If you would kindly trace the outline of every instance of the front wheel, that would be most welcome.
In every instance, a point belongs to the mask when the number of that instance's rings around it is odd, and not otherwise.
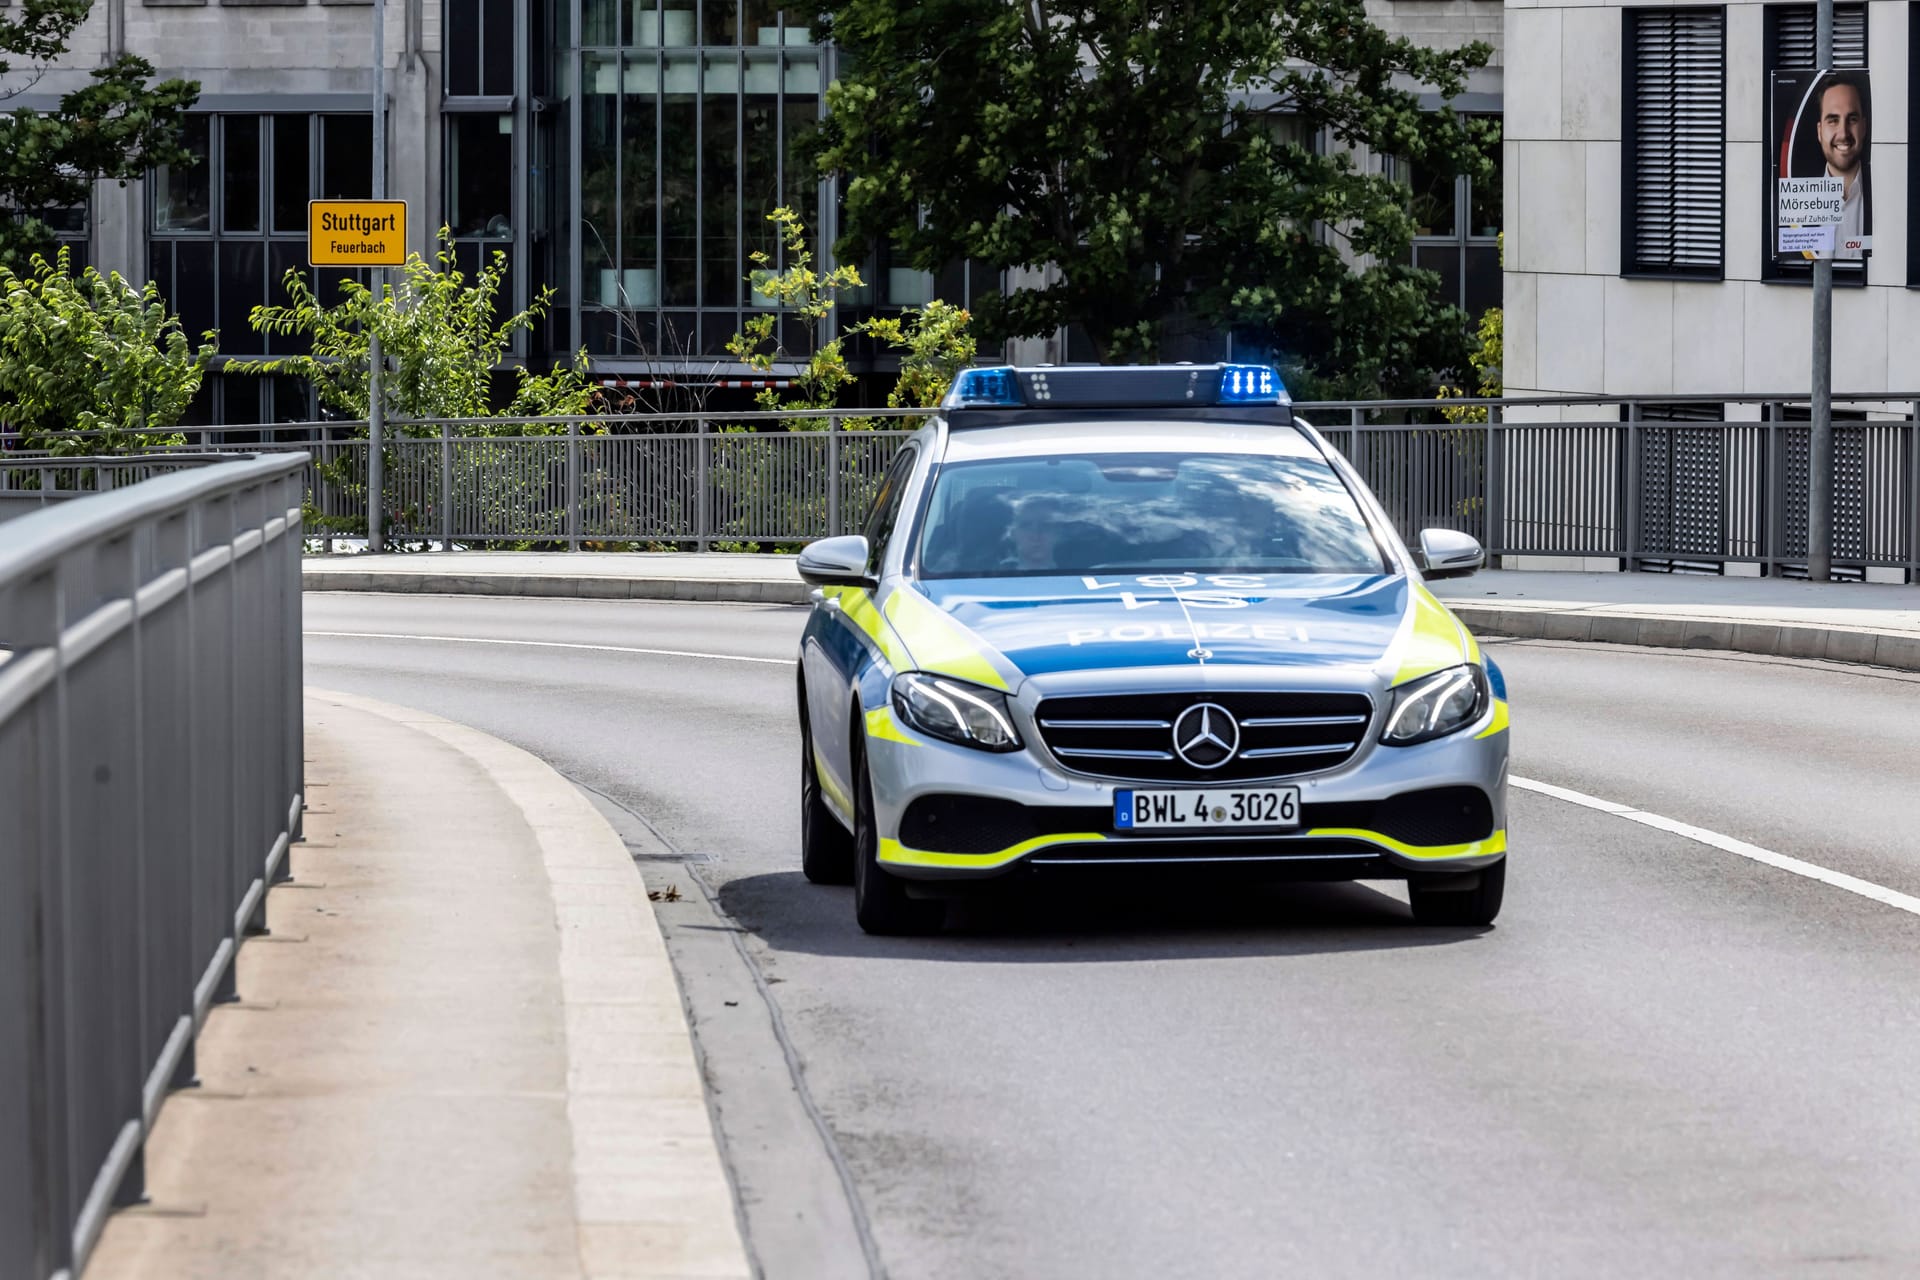
[[[1499,861],[1476,872],[1465,872],[1409,883],[1409,897],[1413,916],[1419,924],[1442,926],[1486,926],[1492,924],[1502,908],[1507,859],[1503,856]]]
[[[878,862],[878,840],[871,781],[863,751],[856,751],[854,766],[855,834],[854,874],[856,919],[863,931],[877,935],[915,935],[936,932],[945,921],[945,903],[909,897],[904,881],[884,870]]]

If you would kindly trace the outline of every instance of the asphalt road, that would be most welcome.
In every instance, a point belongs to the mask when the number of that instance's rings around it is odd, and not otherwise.
[[[794,672],[789,664],[568,648],[309,635],[308,680],[430,710],[518,742],[621,807],[649,880],[680,883],[688,896],[659,910],[688,993],[757,1259],[769,1277],[858,1274],[874,1257],[892,1277],[1916,1276],[1920,1260],[1920,916],[1660,830],[1537,793],[1514,793],[1507,909],[1491,931],[1421,929],[1385,884],[1052,899],[1041,910],[979,909],[959,932],[928,940],[870,940],[854,926],[849,890],[808,886],[797,873]],[[1495,642],[1514,697],[1515,773],[1696,825],[1901,891],[1920,895],[1920,851],[1910,837],[1920,743],[1920,683],[1909,677],[1814,665],[1579,646]],[[805,614],[777,607],[310,595],[309,631],[450,636],[789,659]],[[737,960],[715,959],[716,937],[738,939]]]

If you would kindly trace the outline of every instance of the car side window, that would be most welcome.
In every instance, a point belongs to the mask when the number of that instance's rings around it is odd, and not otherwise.
[[[864,531],[870,547],[868,571],[877,574],[897,522],[910,476],[916,460],[916,450],[903,447],[888,468],[876,497]]]

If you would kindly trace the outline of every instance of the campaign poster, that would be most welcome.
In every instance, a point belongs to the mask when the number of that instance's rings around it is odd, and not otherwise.
[[[1872,230],[1870,153],[1872,120],[1869,72],[1865,69],[1776,71],[1771,76],[1768,135],[1771,152],[1772,197],[1767,202],[1767,242],[1778,261],[1804,261],[1819,257],[1859,262],[1870,253]]]

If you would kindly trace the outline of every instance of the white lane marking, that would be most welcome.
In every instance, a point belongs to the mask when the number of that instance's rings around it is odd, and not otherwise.
[[[1920,915],[1920,898],[1780,853],[1720,833],[1557,786],[1510,775],[1509,781],[1513,786],[1604,812],[1862,896],[1914,915]]]
[[[306,630],[303,635],[328,638],[356,638],[530,647],[718,660],[781,665],[795,665],[795,659],[772,658],[664,649],[507,639],[423,635],[398,633],[371,633],[315,630]]]

